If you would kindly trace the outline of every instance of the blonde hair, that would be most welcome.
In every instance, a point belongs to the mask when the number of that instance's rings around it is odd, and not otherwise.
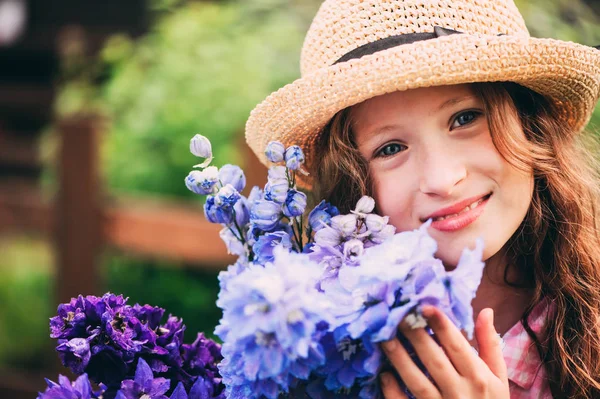
[[[523,325],[535,344],[548,374],[550,387],[554,397],[585,398],[600,397],[600,236],[599,215],[600,179],[597,159],[592,151],[599,146],[591,134],[575,135],[559,123],[555,117],[561,109],[536,92],[513,83],[472,83],[473,92],[483,101],[492,139],[500,154],[516,168],[534,171],[535,188],[530,208],[520,227],[507,244],[511,264],[518,268],[521,278],[518,282],[508,280],[508,267],[505,273],[505,283],[533,288],[534,297],[522,318]],[[368,165],[357,150],[352,131],[352,108],[346,108],[336,114],[322,132],[315,154],[316,163],[312,172],[315,177],[314,194],[317,198],[325,199],[339,207],[342,212],[348,212],[362,195],[372,193]],[[527,320],[533,306],[546,297],[557,305],[554,314],[547,322],[543,334],[537,336],[530,327]],[[526,137],[507,127],[516,125],[510,121],[517,115]]]

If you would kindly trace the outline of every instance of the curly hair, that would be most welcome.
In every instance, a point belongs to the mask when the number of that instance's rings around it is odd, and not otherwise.
[[[547,373],[553,397],[585,398],[600,397],[600,228],[599,223],[600,177],[597,159],[594,152],[600,146],[591,133],[573,134],[559,122],[560,104],[552,103],[534,91],[510,82],[472,83],[472,91],[482,100],[493,143],[505,160],[515,167],[534,172],[534,193],[527,215],[506,246],[513,267],[517,267],[521,275],[518,283],[508,280],[509,266],[505,269],[504,278],[506,285],[532,287],[534,295],[521,320],[536,346]],[[352,107],[339,111],[322,131],[315,155],[315,164],[312,172],[315,179],[313,192],[316,198],[325,199],[339,207],[342,212],[348,212],[361,196],[373,192],[368,165],[357,149],[352,128]],[[540,336],[533,332],[528,323],[528,318],[535,305],[545,297],[557,304],[556,309]],[[519,118],[525,137],[510,127],[515,115]]]

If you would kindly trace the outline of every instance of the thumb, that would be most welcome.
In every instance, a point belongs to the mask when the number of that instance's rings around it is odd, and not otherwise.
[[[493,323],[494,321],[494,313],[492,309],[486,308],[481,311],[477,318],[475,328],[475,335],[479,350],[479,356],[488,366],[494,375],[495,375],[502,381],[508,383],[507,370],[506,364],[502,353],[501,342],[500,338],[497,333]]]

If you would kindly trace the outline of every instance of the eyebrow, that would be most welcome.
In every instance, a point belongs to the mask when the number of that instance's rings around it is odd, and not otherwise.
[[[475,96],[470,94],[464,96],[456,97],[448,99],[437,108],[436,112],[439,112],[447,108],[455,105],[475,98]],[[374,130],[371,134],[375,136],[379,136],[382,133],[402,127],[401,125],[397,124],[391,124],[389,125],[385,125]]]
[[[457,104],[474,98],[474,96],[472,95],[468,95],[460,97],[455,97],[448,100],[441,104],[437,111],[440,111],[444,109]]]

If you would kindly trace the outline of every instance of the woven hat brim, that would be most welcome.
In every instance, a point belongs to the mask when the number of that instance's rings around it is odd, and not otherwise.
[[[589,121],[600,94],[600,51],[588,46],[552,39],[511,36],[491,36],[459,34],[400,46],[322,69],[313,74],[301,78],[271,94],[253,110],[246,124],[246,140],[263,164],[269,165],[263,151],[270,141],[277,140],[287,145],[295,144],[304,148],[308,170],[312,170],[315,143],[321,130],[337,112],[376,96],[392,92],[416,88],[479,82],[508,81],[520,84],[548,97],[552,101],[558,104],[562,114],[556,116],[574,133],[580,132]],[[312,184],[310,176],[300,182],[303,187],[310,188]]]

